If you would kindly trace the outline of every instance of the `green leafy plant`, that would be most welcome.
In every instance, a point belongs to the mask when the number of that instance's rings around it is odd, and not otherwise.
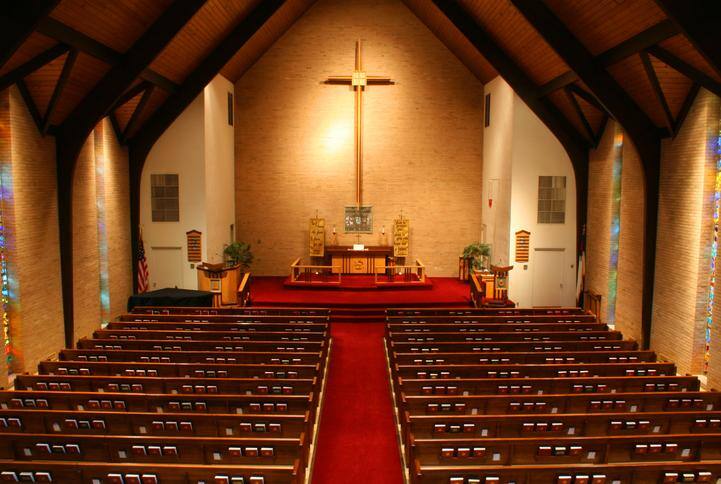
[[[478,270],[483,268],[483,257],[487,257],[490,256],[490,246],[491,245],[479,242],[474,242],[464,248],[462,256],[465,258],[470,259],[472,268]]]
[[[234,265],[239,264],[242,270],[246,272],[253,260],[253,256],[250,244],[243,242],[233,242],[224,249],[224,254],[228,262]]]

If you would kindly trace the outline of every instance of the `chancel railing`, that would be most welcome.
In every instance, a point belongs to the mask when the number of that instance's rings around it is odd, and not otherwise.
[[[341,284],[342,275],[336,266],[330,265],[313,265],[303,264],[302,258],[297,258],[291,265],[290,282],[300,284],[311,284],[315,283],[332,284]],[[336,270],[334,274],[334,267]]]
[[[471,301],[474,307],[479,308],[482,306],[482,302],[484,295],[484,286],[479,279],[478,275],[471,271],[470,280],[470,295]]]
[[[250,272],[243,273],[237,292],[237,303],[240,307],[244,307],[250,304]]]
[[[417,258],[414,265],[385,265],[382,273],[377,273],[374,275],[376,284],[402,284],[406,285],[412,283],[425,284],[427,275],[425,265]]]
[[[591,290],[585,290],[583,293],[583,298],[582,305],[585,310],[590,312],[596,316],[599,322],[601,322],[601,318],[602,296],[598,294]]]

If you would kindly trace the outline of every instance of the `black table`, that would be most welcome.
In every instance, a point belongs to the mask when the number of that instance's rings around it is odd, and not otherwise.
[[[128,312],[132,311],[135,306],[153,306],[190,307],[212,307],[213,293],[205,291],[201,291],[175,288],[164,288],[130,296],[128,300]]]

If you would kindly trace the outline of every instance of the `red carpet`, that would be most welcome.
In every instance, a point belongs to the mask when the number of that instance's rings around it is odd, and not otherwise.
[[[383,342],[384,325],[371,323],[331,323],[331,333],[333,340],[329,372],[314,465],[313,484],[350,484],[355,483],[402,484],[402,472],[392,409],[392,405]]]
[[[252,305],[257,306],[305,306],[328,307],[358,306],[393,307],[404,306],[408,307],[433,305],[437,307],[458,306],[468,306],[470,302],[470,290],[468,285],[461,282],[454,278],[432,278],[432,287],[415,289],[411,288],[389,289],[391,288],[360,290],[316,289],[289,288],[284,286],[285,277],[259,276],[253,276],[251,287]]]

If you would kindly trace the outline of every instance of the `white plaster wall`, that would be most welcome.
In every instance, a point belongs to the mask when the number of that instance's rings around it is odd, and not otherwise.
[[[187,260],[186,232],[195,228],[203,233],[202,239],[203,259],[207,260],[207,249],[205,196],[206,190],[205,181],[206,173],[204,161],[205,152],[204,131],[204,95],[200,94],[158,140],[151,150],[146,161],[141,179],[140,212],[140,219],[149,269],[150,289],[161,289],[154,286],[155,277],[160,269],[154,259],[152,247],[182,247],[182,257],[183,261],[182,280],[178,281],[177,286],[192,289],[198,288],[196,271]],[[151,213],[150,178],[151,174],[170,174],[179,173],[179,184],[180,222],[153,222]]]
[[[571,162],[561,144],[502,78],[498,77],[485,85],[485,94],[491,93],[490,126],[483,129],[483,222],[486,226],[486,241],[492,244],[492,263],[499,265],[513,265],[514,269],[510,272],[509,297],[521,306],[532,306],[533,297],[533,260],[535,248],[545,248],[564,249],[564,260],[562,305],[575,305],[576,256],[576,195],[575,180]],[[537,224],[538,178],[542,176],[566,176],[566,222],[562,224]],[[526,230],[531,232],[529,263],[515,263],[515,231]],[[490,189],[494,190],[492,207],[487,206]]]
[[[512,183],[510,229],[509,234],[510,246],[509,251],[511,261],[515,260],[515,233],[520,230],[530,231],[529,263],[513,263],[514,267],[510,274],[509,287],[509,297],[523,307],[532,305],[534,249],[539,248],[564,249],[563,289],[561,299],[561,305],[575,306],[576,274],[576,188],[572,164],[561,144],[542,122],[518,96],[514,95],[513,111],[512,168]],[[537,224],[538,176],[566,176],[566,212],[564,224]]]
[[[511,190],[511,164],[513,133],[514,93],[510,86],[499,76],[484,86],[485,95],[490,94],[490,125],[484,128],[483,139],[488,141],[483,143],[483,187],[482,220],[485,227],[485,242],[492,245],[491,262],[497,265],[506,265],[509,260],[509,231]],[[488,199],[493,196],[493,203],[489,208]]]
[[[234,85],[223,76],[219,75],[204,89],[205,162],[206,228],[205,241],[207,249],[207,261],[214,263],[223,262],[223,248],[230,242],[230,226],[235,223],[234,150],[234,127],[228,123],[227,100],[228,93],[234,93]]]

